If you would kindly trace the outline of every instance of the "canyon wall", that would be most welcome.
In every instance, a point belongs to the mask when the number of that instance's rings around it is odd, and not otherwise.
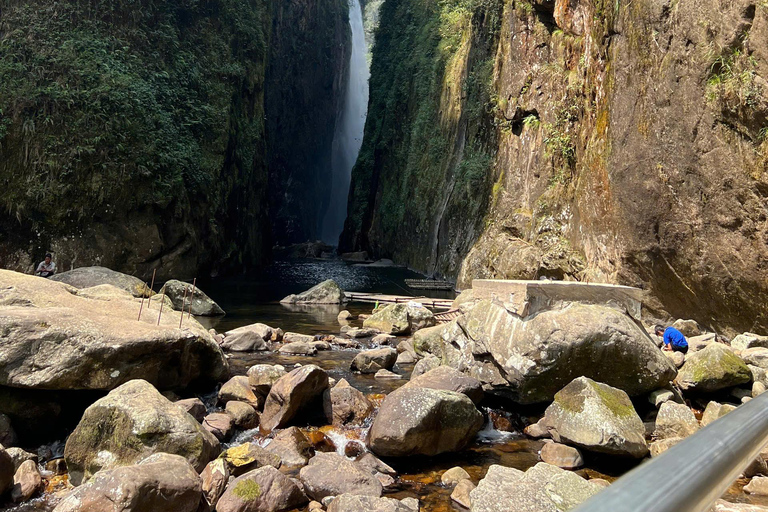
[[[373,59],[371,107],[361,159],[355,168],[342,250],[364,249],[428,272],[456,278],[460,287],[468,287],[474,277],[537,279],[543,277],[620,283],[646,288],[648,317],[688,317],[724,332],[768,330],[768,83],[768,6],[761,0],[691,2],[687,0],[592,1],[454,0],[438,3],[389,0],[383,6]]]

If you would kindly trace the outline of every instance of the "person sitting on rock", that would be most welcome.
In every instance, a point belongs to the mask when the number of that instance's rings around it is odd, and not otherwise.
[[[38,265],[35,275],[43,277],[48,278],[54,275],[56,271],[56,266],[52,259],[52,255],[49,253],[45,255],[45,260]]]
[[[654,327],[655,335],[663,337],[663,350],[668,351],[677,351],[685,354],[688,350],[688,344],[684,335],[678,330],[670,326],[665,329],[662,325],[657,325]]]

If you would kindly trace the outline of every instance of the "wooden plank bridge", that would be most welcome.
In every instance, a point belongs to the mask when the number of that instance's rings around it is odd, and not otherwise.
[[[373,303],[377,302],[382,303],[399,303],[416,302],[433,309],[439,309],[450,310],[453,302],[453,299],[444,299],[393,295],[344,291],[345,295],[352,301],[367,302]]]

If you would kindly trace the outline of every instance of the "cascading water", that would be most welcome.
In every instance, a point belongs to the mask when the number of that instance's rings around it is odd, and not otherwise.
[[[362,144],[364,128],[367,111],[369,90],[368,82],[370,74],[368,63],[362,12],[359,0],[349,0],[349,18],[351,30],[351,53],[344,101],[336,127],[332,150],[332,178],[330,203],[323,219],[321,233],[322,240],[330,244],[337,244],[345,221],[348,195],[351,177],[351,171],[356,161]]]

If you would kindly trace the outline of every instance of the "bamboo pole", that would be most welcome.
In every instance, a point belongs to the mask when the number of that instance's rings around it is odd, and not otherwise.
[[[183,297],[181,312],[180,318],[179,329],[183,328],[182,327],[182,323],[184,318],[184,308],[186,301],[188,286],[185,286]]]
[[[189,319],[191,315],[192,301],[193,301],[196,284],[196,276],[193,280],[192,291],[190,297],[190,303],[188,312],[188,316],[187,318]],[[183,316],[183,312],[182,310],[182,314]]]
[[[160,300],[161,300],[161,306],[159,312],[157,324],[159,326],[160,324],[162,312],[163,311],[165,294],[164,292],[165,288],[164,284],[161,290],[161,294],[162,296]]]
[[[143,305],[145,298],[146,297],[142,296],[140,310],[138,316],[138,321],[140,321],[143,308]]]
[[[151,304],[152,295],[154,292],[153,288],[154,286],[155,278],[157,269],[154,269],[150,287],[150,295],[148,303],[148,309],[150,308]]]

